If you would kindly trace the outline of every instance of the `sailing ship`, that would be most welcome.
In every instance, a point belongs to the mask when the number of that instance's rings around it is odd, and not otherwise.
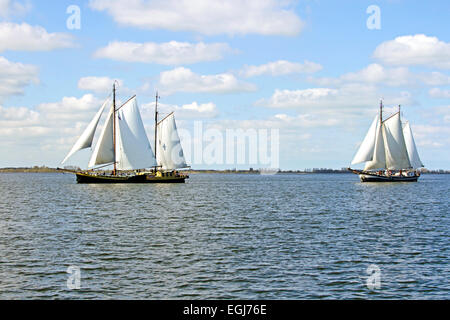
[[[398,111],[387,118],[383,120],[383,103],[381,100],[379,115],[376,116],[372,123],[367,134],[353,160],[351,165],[365,163],[364,170],[347,169],[354,173],[358,174],[362,182],[414,182],[418,180],[420,173],[418,169],[424,167],[420,159],[413,136],[409,121],[401,122],[400,105]]]
[[[113,83],[112,103],[104,125],[93,151],[88,164],[90,170],[82,171],[76,171],[57,168],[63,171],[75,174],[78,183],[184,183],[189,176],[176,170],[187,168],[173,112],[158,122],[158,94],[156,94],[155,115],[155,154],[151,148],[138,107],[136,96],[132,97],[120,107],[116,107],[116,83]],[[110,102],[110,97],[103,104],[63,161],[62,165],[74,154],[80,150],[92,147],[94,136],[102,114]],[[112,171],[97,170],[112,165]]]

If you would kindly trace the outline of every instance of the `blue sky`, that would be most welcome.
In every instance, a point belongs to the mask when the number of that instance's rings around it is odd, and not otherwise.
[[[403,116],[411,122],[419,152],[427,168],[450,168],[450,30],[449,25],[450,3],[446,1],[288,1],[198,1],[154,1],[134,0],[50,1],[0,0],[0,66],[3,70],[0,76],[0,166],[58,165],[108,94],[111,79],[120,79],[119,97],[123,100],[136,93],[150,137],[153,124],[151,118],[155,89],[160,91],[162,107],[166,111],[175,111],[179,128],[192,132],[194,121],[203,121],[204,126],[223,130],[233,128],[278,129],[280,134],[280,167],[287,170],[320,167],[342,168],[348,166],[377,111],[381,96],[388,108],[402,103]],[[70,15],[65,12],[71,4],[80,7],[81,29],[68,29],[66,22]],[[366,23],[371,14],[365,10],[375,4],[380,10],[380,29],[369,29]],[[194,163],[195,168],[259,167],[255,164],[238,165]],[[90,153],[87,149],[74,157],[72,163],[85,167]]]

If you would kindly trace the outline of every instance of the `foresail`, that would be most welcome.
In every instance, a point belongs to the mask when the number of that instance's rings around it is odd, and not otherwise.
[[[71,150],[62,162],[63,165],[74,153],[80,150],[91,147],[92,143],[95,133],[97,127],[101,116],[109,100],[108,98],[101,107],[100,109],[91,121],[82,134],[78,139],[74,145]]]
[[[387,169],[393,170],[397,170],[411,168],[408,153],[406,147],[402,126],[400,118],[400,112],[383,122],[383,133],[384,143],[386,150],[386,165]]]
[[[413,136],[411,128],[409,122],[406,122],[406,123],[403,128],[403,133],[405,140],[407,150],[411,166],[415,169],[419,168],[424,167],[420,159],[416,146]]]
[[[172,113],[158,124],[157,133],[158,131],[157,144],[157,159],[158,165],[162,166],[162,169],[169,170],[177,169],[182,168],[186,168],[187,166],[184,156],[183,151],[180,140],[177,130],[174,114]]]
[[[108,115],[106,122],[92,154],[88,166],[91,167],[104,164],[114,163],[115,159],[114,155],[113,138],[113,106]]]
[[[376,116],[369,129],[362,143],[351,164],[357,164],[372,160],[373,158],[375,144],[376,136],[377,124],[379,120],[379,116]]]
[[[117,111],[117,122],[118,124],[116,156],[117,160],[117,169],[122,170],[132,170],[152,167],[156,166],[156,160],[148,139],[137,104],[136,98],[133,98]]]

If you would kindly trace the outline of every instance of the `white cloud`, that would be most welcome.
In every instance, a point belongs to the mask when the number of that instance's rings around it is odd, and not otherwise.
[[[162,115],[174,112],[177,119],[206,119],[215,118],[219,113],[215,104],[211,102],[207,103],[200,104],[194,101],[190,104],[186,104],[181,106],[168,104],[158,103],[158,107],[159,111]],[[154,118],[155,102],[149,102],[151,103],[144,104],[140,107],[142,116],[144,119],[153,120]]]
[[[285,60],[277,60],[279,61],[272,62],[265,64],[257,66],[244,66],[240,73],[242,75],[245,77],[250,77],[264,75],[268,75],[277,76],[290,74],[295,73],[313,73],[321,70],[322,66],[319,64],[305,60],[303,64],[299,63],[290,62]]]
[[[378,59],[384,63],[394,65],[419,65],[446,69],[450,69],[450,44],[440,40],[436,37],[430,37],[423,34],[417,34],[398,37],[390,41],[384,42],[378,46],[373,54],[374,58]]]
[[[39,104],[36,109],[41,115],[43,119],[43,122],[51,126],[58,126],[62,125],[62,122],[70,123],[74,126],[76,122],[85,122],[89,121],[100,107],[103,101],[90,94],[84,94],[81,98],[71,97],[63,97],[61,101],[56,102]]]
[[[22,15],[28,12],[31,8],[31,4],[27,1],[23,3],[17,1],[5,0],[0,0],[0,17],[7,18],[14,15]]]
[[[374,63],[356,72],[352,72],[344,74],[336,78],[329,78],[325,77],[321,78],[317,78],[309,77],[308,80],[313,83],[323,86],[338,86],[347,83],[360,83],[372,85],[379,85],[395,87],[406,86],[415,86],[423,84],[428,85],[445,85],[450,84],[450,76],[444,74],[439,72],[431,72],[413,73],[406,67],[387,68],[379,64]]]
[[[407,68],[402,67],[389,69],[382,66],[378,64],[370,64],[369,66],[355,73],[348,73],[341,76],[341,80],[345,82],[361,82],[374,84],[378,83],[382,83],[387,85],[396,86],[401,86],[410,84],[412,80],[411,74]]]
[[[91,76],[89,77],[85,77],[81,78],[78,82],[78,88],[84,90],[92,91],[98,93],[105,93],[112,92],[112,88],[114,81],[118,81],[118,86],[121,87],[123,86],[123,81],[119,79],[112,79],[108,77],[99,77]]]
[[[420,78],[423,83],[427,85],[437,86],[444,85],[450,85],[450,76],[443,74],[439,72],[432,72],[428,73],[423,73],[419,75]]]
[[[3,57],[0,56],[0,101],[7,97],[14,95],[19,95],[23,94],[25,87],[32,83],[39,83],[38,72],[38,68],[32,65],[27,65],[19,63],[12,62]]]
[[[71,35],[64,33],[48,33],[43,27],[37,26],[32,26],[26,23],[18,24],[7,22],[2,22],[0,25],[0,52],[8,50],[23,51],[49,51],[54,49],[74,47],[73,38]]]
[[[355,84],[347,84],[337,88],[312,88],[296,90],[275,90],[274,94],[268,99],[263,99],[256,102],[257,106],[265,106],[275,108],[293,108],[314,109],[317,111],[328,112],[333,111],[339,113],[343,113],[347,111],[355,112],[354,108],[369,108],[377,105],[381,95],[374,86]],[[401,92],[400,94],[385,96],[385,100],[390,104],[398,105],[399,104],[413,104],[411,96],[408,92]]]
[[[444,123],[450,123],[450,105],[448,106],[436,107],[434,111],[439,115],[442,116],[442,119]],[[449,94],[449,98],[450,96],[450,92],[448,92]]]
[[[90,94],[86,94],[80,98],[72,97],[65,97],[61,100],[56,102],[39,104],[35,109],[20,107],[0,107],[0,143],[4,146],[8,146],[9,153],[3,158],[3,163],[13,162],[11,164],[15,166],[23,164],[27,165],[32,164],[44,164],[35,162],[42,160],[43,150],[48,157],[45,161],[52,161],[56,164],[62,159],[65,153],[69,151],[72,145],[101,106],[102,101]]]
[[[159,86],[164,94],[171,94],[177,92],[192,92],[215,93],[225,93],[244,92],[255,91],[256,87],[255,85],[238,80],[235,76],[229,73],[225,73],[213,75],[199,75],[184,67],[180,67],[169,71],[161,72],[159,80]]]
[[[450,146],[450,128],[448,125],[444,126],[436,125],[423,125],[412,125],[412,130],[413,130],[416,142],[419,147],[437,148],[441,148],[445,146]]]
[[[3,128],[20,127],[24,127],[35,126],[39,124],[40,118],[39,113],[33,110],[23,107],[10,107],[8,108],[0,106],[0,127]]]
[[[300,32],[304,24],[294,11],[290,5],[292,1],[261,0],[229,0],[225,1],[219,0],[199,0],[195,1],[183,0],[91,0],[90,5],[94,10],[105,11],[113,17],[115,21],[121,25],[137,27],[147,29],[161,29],[173,31],[190,31],[208,35],[222,34],[237,35],[252,34],[293,36]]]
[[[75,128],[81,131],[100,106],[101,101],[89,93],[80,98],[70,97],[64,97],[61,101],[50,103],[44,103],[40,104],[34,109],[23,107],[0,107],[0,127],[7,130],[14,138],[15,136],[14,132],[21,133],[23,137],[33,138],[32,132],[38,132],[41,134],[47,133],[64,132],[73,132]],[[6,130],[2,132],[6,135]]]
[[[429,93],[430,97],[435,98],[450,99],[450,90],[443,90],[439,88],[433,88],[429,90]]]
[[[94,57],[99,58],[106,58],[114,60],[130,62],[156,63],[166,65],[171,65],[190,64],[207,61],[216,61],[222,59],[224,54],[233,50],[225,43],[216,43],[206,44],[202,42],[194,43],[172,41],[160,44],[151,42],[144,43],[124,42],[115,41],[110,43],[105,47],[98,50],[94,53]]]

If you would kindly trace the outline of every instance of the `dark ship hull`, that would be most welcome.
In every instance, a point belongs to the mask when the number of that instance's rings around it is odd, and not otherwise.
[[[123,176],[101,175],[96,175],[81,173],[77,173],[76,178],[78,183],[185,183],[186,176],[158,177],[154,175],[150,175],[146,174],[130,176]]]
[[[83,172],[79,172],[67,170],[59,169],[59,170],[70,173],[75,174],[76,176],[77,183],[84,184],[95,184],[128,183],[185,183],[185,179],[189,179],[189,176],[172,171],[172,172],[155,172],[140,173],[129,175],[113,175],[105,173]]]
[[[352,172],[359,175],[361,182],[417,182],[420,175],[416,174],[410,176],[398,175],[388,175],[358,170],[348,169]]]

